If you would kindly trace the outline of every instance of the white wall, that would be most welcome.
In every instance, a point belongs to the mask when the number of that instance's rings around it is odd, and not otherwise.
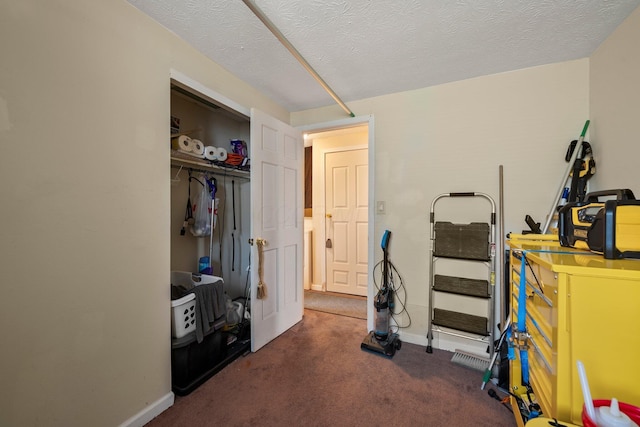
[[[0,1],[0,163],[0,284],[0,335],[3,339],[0,368],[0,426],[115,426],[156,404],[170,404],[170,255],[169,78],[173,68],[246,107],[256,107],[286,122],[290,113],[203,56],[124,1],[50,0]]]
[[[631,188],[637,198],[640,198],[640,169],[637,164],[640,157],[639,123],[640,119],[640,50],[637,45],[640,40],[640,7],[633,12],[597,50],[590,59],[590,112],[592,120],[592,138],[595,142],[594,151],[597,164],[597,171],[593,178],[595,188],[602,190],[621,188]]]
[[[404,331],[405,339],[422,343],[426,341],[429,266],[429,213],[431,201],[440,193],[472,191],[489,193],[497,202],[499,197],[498,175],[499,165],[504,165],[505,183],[505,230],[518,232],[526,228],[524,218],[527,213],[541,221],[549,208],[565,168],[564,157],[569,141],[578,137],[589,112],[589,59],[583,59],[483,77],[347,103],[357,116],[371,114],[375,117],[375,201],[386,201],[386,215],[375,215],[376,235],[369,241],[378,242],[384,229],[393,231],[393,246],[390,256],[404,279],[408,297],[408,310],[413,322],[411,327]],[[292,123],[297,126],[335,120],[345,116],[339,107],[334,106],[290,114]],[[466,223],[487,211],[485,206],[464,203],[440,211],[442,219]]]

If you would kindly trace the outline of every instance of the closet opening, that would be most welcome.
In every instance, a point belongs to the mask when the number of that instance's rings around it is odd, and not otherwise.
[[[249,242],[251,229],[250,194],[250,118],[182,83],[172,79],[170,87],[171,135],[171,218],[170,229],[171,251],[172,339],[171,348],[172,370],[172,390],[179,395],[186,395],[236,358],[250,350],[251,343],[250,306],[250,249]],[[213,303],[204,306],[203,300]]]

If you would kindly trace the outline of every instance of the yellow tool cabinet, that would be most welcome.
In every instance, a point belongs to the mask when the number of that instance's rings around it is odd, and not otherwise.
[[[513,333],[511,338],[515,359],[510,361],[510,375],[511,391],[529,401],[522,380],[523,353],[528,360],[529,383],[533,392],[531,396],[538,404],[544,416],[581,425],[583,398],[575,361],[581,360],[585,366],[593,399],[609,399],[614,398],[640,407],[640,260],[609,260],[588,251],[561,247],[553,235],[511,235],[508,243],[510,247],[511,307],[511,325],[518,326],[519,314],[524,317],[527,333]],[[526,421],[521,417],[516,399],[512,397],[511,401],[517,424],[522,427]],[[524,310],[519,310],[520,292],[524,286]],[[526,283],[521,281],[521,271],[525,271]],[[523,254],[527,262],[522,270]]]

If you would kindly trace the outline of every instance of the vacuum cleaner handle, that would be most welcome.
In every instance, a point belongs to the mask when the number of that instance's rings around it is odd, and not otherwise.
[[[381,245],[382,250],[385,251],[388,249],[388,246],[391,233],[389,230],[385,230],[385,231],[382,238]]]

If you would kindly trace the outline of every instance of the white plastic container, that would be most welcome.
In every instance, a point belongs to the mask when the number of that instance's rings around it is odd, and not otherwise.
[[[171,300],[171,306],[172,314],[171,318],[172,338],[180,338],[196,330],[196,325],[195,304],[196,306],[195,294],[191,293],[179,299]],[[171,271],[171,285],[184,287],[185,289],[204,284],[214,283],[223,279],[217,276],[194,273],[183,271]]]
[[[195,304],[196,306],[195,294],[191,293],[179,299],[171,301],[172,313],[171,321],[172,337],[176,338],[180,338],[196,330],[196,315]]]
[[[620,411],[619,404],[616,398],[611,398],[611,406],[600,406],[598,409],[598,413],[597,418],[599,422],[598,426],[607,427],[638,427],[638,424],[631,420],[629,416]]]

